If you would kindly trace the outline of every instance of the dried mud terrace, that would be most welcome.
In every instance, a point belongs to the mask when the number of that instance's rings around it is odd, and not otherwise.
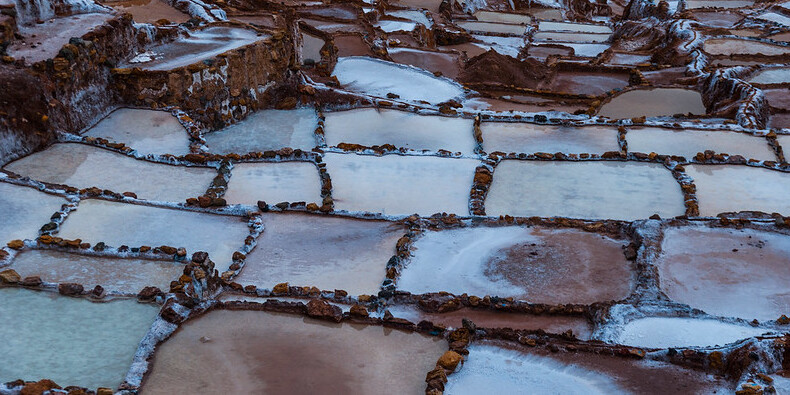
[[[0,318],[0,356],[0,394],[303,393],[668,393],[773,393],[790,387],[788,260],[790,218],[785,197],[790,171],[782,146],[790,143],[789,7],[781,2],[720,1],[652,2],[634,0],[542,2],[469,1],[151,1],[0,0]]]

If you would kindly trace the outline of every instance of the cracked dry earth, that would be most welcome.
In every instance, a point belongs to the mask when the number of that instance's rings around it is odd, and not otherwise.
[[[790,166],[782,150],[790,141],[790,2],[743,0],[343,0],[0,0],[0,394],[255,394],[710,393],[762,394],[790,392],[790,216]]]

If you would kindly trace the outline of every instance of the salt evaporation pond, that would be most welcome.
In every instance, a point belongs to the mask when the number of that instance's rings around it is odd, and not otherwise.
[[[179,38],[173,41],[146,48],[146,53],[154,54],[153,58],[146,56],[137,56],[122,67],[139,67],[149,70],[170,70],[200,62],[236,48],[250,44],[269,37],[248,29],[218,26],[214,26],[198,30],[190,31],[187,36]]]
[[[239,204],[256,205],[258,201],[264,201],[274,204],[281,202],[321,202],[321,182],[318,170],[313,162],[274,162],[272,163],[240,163],[234,165],[224,198],[229,204]]]
[[[489,22],[515,24],[521,24],[526,25],[531,23],[532,19],[530,15],[511,13],[496,12],[481,10],[473,14],[478,21]]]
[[[137,294],[147,286],[155,286],[166,291],[171,281],[178,279],[184,268],[183,264],[170,261],[161,261],[138,259],[84,255],[80,254],[46,250],[30,250],[23,252],[15,257],[10,268],[18,272],[22,278],[30,276],[39,276],[43,282],[62,283],[75,283],[82,284],[85,289],[93,289],[96,285],[100,285],[108,292],[116,292],[130,294]]]
[[[658,164],[626,162],[569,162],[504,160],[497,166],[485,204],[487,216],[511,215],[516,216],[557,216],[594,219],[616,219],[631,220],[650,217],[653,213],[665,217],[684,215],[685,211],[681,189],[669,170]]]
[[[417,394],[425,391],[425,374],[433,368],[437,360],[447,349],[447,343],[443,340],[381,327],[330,323],[302,317],[253,311],[213,311],[199,318],[185,323],[175,335],[160,346],[142,388],[142,394],[207,393],[288,393],[317,394],[380,393],[383,389],[392,393]]]
[[[442,75],[453,79],[457,77],[460,71],[460,64],[459,55],[455,53],[419,50],[408,48],[389,48],[388,53],[392,60],[398,63],[410,65],[430,71],[435,73],[439,71]]]
[[[423,25],[429,28],[432,26],[432,22],[426,15],[423,11],[413,10],[396,10],[392,11],[388,10],[385,15],[401,18],[408,19]]]
[[[555,359],[501,348],[486,344],[474,344],[469,347],[468,358],[461,369],[450,377],[444,391],[449,395],[494,393],[505,394],[530,393],[572,394],[599,394],[624,393],[611,376],[577,366],[563,363]]]
[[[473,32],[487,34],[499,34],[515,36],[523,36],[526,32],[525,26],[521,25],[474,21],[460,21],[455,24],[469,32]]]
[[[337,146],[340,142],[359,144],[367,146],[390,144],[419,151],[425,149],[435,151],[442,149],[469,155],[473,154],[476,144],[473,135],[473,120],[464,118],[420,115],[409,112],[370,108],[325,113],[325,124],[324,128],[326,141],[329,146]]]
[[[19,33],[24,37],[22,41],[11,42],[7,49],[7,54],[18,59],[25,58],[25,63],[30,64],[46,60],[57,56],[60,50],[67,44],[72,37],[81,37],[93,29],[102,25],[110,19],[113,15],[102,13],[88,13],[59,18],[50,19],[40,24],[36,23],[29,26],[20,26]]]
[[[500,311],[481,309],[464,308],[443,313],[427,313],[415,305],[396,305],[387,305],[386,309],[390,311],[394,317],[405,319],[417,323],[423,320],[428,320],[435,324],[442,324],[449,328],[462,328],[464,318],[470,320],[479,328],[505,328],[531,330],[544,330],[545,332],[558,334],[567,332],[569,329],[579,340],[589,340],[592,333],[592,326],[585,317],[575,316],[553,315],[536,315],[517,313],[509,313]]]
[[[748,79],[748,82],[755,84],[783,84],[790,83],[790,68],[774,68],[772,69],[765,69],[758,72]]]
[[[665,232],[662,243],[662,252],[657,263],[662,290],[672,299],[714,315],[763,320],[772,320],[790,312],[790,296],[787,292],[787,285],[790,280],[790,241],[786,235],[749,229],[713,229],[702,227],[670,228]]]
[[[412,257],[398,279],[398,288],[416,294],[444,291],[459,295],[466,293],[480,297],[487,296],[511,297],[535,303],[563,304],[572,303],[584,304],[625,298],[629,294],[632,277],[630,267],[621,250],[622,243],[596,234],[571,230],[555,230],[515,227],[480,227],[427,232],[414,243]]]
[[[485,364],[492,369],[507,361],[501,375],[495,375],[490,379],[501,379],[503,383],[512,382],[518,383],[525,374],[532,378],[530,367],[525,362],[532,361],[541,365],[538,369],[548,379],[572,376],[567,382],[576,384],[578,380],[584,381],[573,388],[561,391],[554,391],[550,387],[535,392],[556,394],[575,393],[587,394],[596,392],[595,388],[588,388],[603,379],[614,387],[606,393],[663,394],[677,393],[698,394],[725,393],[733,386],[723,378],[684,368],[669,363],[653,360],[638,360],[633,358],[588,352],[565,352],[553,353],[548,350],[539,348],[523,348],[515,344],[498,341],[485,341],[471,345],[469,359],[459,372],[449,377],[448,387],[459,388],[460,393],[464,393],[462,387],[453,383],[454,378],[461,374],[473,375],[486,369],[477,370],[464,373],[469,366],[478,366],[472,360],[481,348],[489,348],[493,362]],[[542,381],[536,376],[537,388],[549,387],[550,382]],[[496,393],[523,393],[519,387],[511,391],[501,390]],[[498,384],[494,383],[491,388],[498,388]]]
[[[574,55],[580,57],[597,57],[606,50],[610,48],[609,44],[581,43],[565,42],[552,42],[552,44],[556,44],[571,48],[574,50]]]
[[[204,138],[210,152],[218,154],[246,154],[250,152],[261,152],[269,150],[277,150],[287,147],[309,151],[317,145],[314,132],[318,124],[318,118],[314,108],[300,108],[292,110],[261,110],[250,115],[242,121],[221,130],[205,134]]]
[[[611,340],[615,343],[637,347],[654,348],[689,347],[700,347],[721,346],[735,342],[739,340],[763,334],[770,331],[761,328],[727,323],[712,319],[702,319],[667,317],[646,317],[627,322]]]
[[[479,163],[478,160],[446,158],[427,156],[414,156],[386,155],[381,157],[364,155],[328,153],[324,159],[333,184],[333,197],[336,210],[363,211],[393,215],[410,215],[415,213],[426,216],[443,212],[468,215],[468,201],[475,169]]]
[[[565,31],[587,33],[604,33],[611,34],[613,30],[609,27],[604,25],[586,24],[567,22],[540,21],[538,25],[538,31]]]
[[[140,341],[145,335],[158,313],[158,306],[139,303],[135,300],[119,300],[103,303],[91,302],[87,300],[60,296],[54,293],[35,291],[18,288],[0,288],[0,296],[4,302],[0,304],[0,315],[6,324],[0,327],[0,335],[4,340],[0,345],[0,352],[7,363],[0,364],[0,381],[5,382],[20,379],[31,381],[50,378],[62,387],[74,385],[95,389],[99,387],[117,388],[124,380]]]
[[[533,35],[533,40],[541,42],[553,42],[590,43],[601,43],[606,42],[609,38],[610,34],[583,33],[565,32],[539,32]]]
[[[374,23],[374,26],[376,26],[386,33],[401,32],[411,32],[417,27],[417,23],[411,21],[407,21],[391,20],[382,19]]]
[[[122,108],[114,111],[85,132],[83,136],[102,138],[115,142],[123,143],[140,153],[146,155],[151,154],[156,155],[169,154],[180,156],[190,153],[189,138],[186,130],[173,115],[165,111],[142,109]]]
[[[749,55],[760,54],[770,56],[784,55],[790,52],[790,47],[746,39],[720,38],[718,39],[710,39],[704,42],[703,47],[704,51],[712,55],[728,56],[734,54]]]
[[[117,193],[133,192],[141,199],[160,201],[182,202],[187,198],[203,195],[218,171],[211,168],[176,166],[140,160],[105,149],[89,145],[76,143],[61,143],[17,160],[5,166],[6,169],[39,181],[66,185],[79,188],[97,187],[101,189],[107,189]]]
[[[732,165],[686,165],[686,173],[693,178],[699,203],[700,216],[714,216],[720,213],[744,211],[761,211],[767,213],[790,213],[790,202],[784,198],[790,191],[790,174],[766,169],[752,167]]]
[[[125,0],[123,1],[114,1],[106,2],[105,4],[112,7],[118,11],[132,14],[134,21],[140,23],[149,23],[153,24],[160,20],[165,19],[172,23],[183,23],[189,20],[190,16],[174,8],[164,0]]]
[[[302,61],[304,62],[309,60],[315,63],[321,62],[321,50],[325,44],[325,41],[317,37],[307,34],[302,34],[302,48],[301,46]]]
[[[338,59],[333,74],[344,87],[357,92],[380,97],[386,97],[388,93],[396,94],[402,99],[412,101],[425,101],[435,104],[460,97],[464,92],[463,87],[452,80],[436,77],[430,72],[417,68],[366,57],[344,57]]]
[[[315,286],[323,290],[343,289],[351,295],[377,294],[386,273],[385,265],[395,252],[396,242],[406,231],[403,227],[391,222],[352,219],[289,213],[285,214],[264,214],[263,219],[265,230],[259,238],[256,248],[247,256],[246,264],[235,281],[244,285],[250,284],[270,289],[279,283],[287,282],[295,286]]]
[[[643,116],[649,117],[664,116],[671,116],[677,114],[685,114],[690,113],[694,115],[705,114],[706,110],[699,92],[681,88],[655,88],[631,90],[613,97],[610,101],[602,105],[597,115],[617,119],[633,118]]]
[[[38,230],[44,225],[50,221],[50,217],[67,202],[64,198],[44,193],[32,188],[14,185],[0,182],[0,230],[0,245],[3,245],[9,241],[17,239],[35,239],[38,235]]]
[[[708,150],[712,150],[717,153],[726,153],[732,155],[740,155],[747,159],[768,160],[776,160],[776,155],[765,139],[744,133],[723,131],[697,130],[678,130],[650,127],[629,129],[626,135],[629,152],[654,153],[665,155],[673,155],[682,156],[690,160],[698,153]]]
[[[81,201],[77,210],[71,213],[61,226],[58,236],[67,239],[80,239],[94,245],[99,242],[103,242],[109,246],[118,247],[125,245],[131,247],[149,246],[156,247],[163,245],[174,247],[184,247],[189,255],[198,251],[207,251],[219,269],[230,264],[233,252],[242,247],[249,232],[246,222],[243,218],[153,207],[90,199]]]
[[[480,126],[483,137],[483,149],[487,152],[498,152],[534,153],[539,152],[554,153],[558,152],[567,153],[591,153],[602,154],[609,151],[619,151],[618,136],[618,129],[609,127],[584,127],[584,128],[522,123],[500,122],[483,122]]]

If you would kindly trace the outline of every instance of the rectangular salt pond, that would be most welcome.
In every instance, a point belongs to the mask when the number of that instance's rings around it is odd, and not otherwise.
[[[7,47],[7,54],[18,59],[24,58],[27,65],[52,58],[58,55],[59,51],[67,44],[72,37],[81,37],[93,29],[102,25],[113,17],[105,13],[88,13],[82,14],[50,19],[40,24],[35,23],[29,26],[21,26],[19,32],[24,38],[20,41],[14,41]]]
[[[4,325],[0,325],[0,336],[5,340],[0,343],[0,352],[6,363],[0,364],[0,381],[5,382],[20,379],[32,381],[49,378],[62,387],[73,385],[95,389],[99,387],[117,388],[124,380],[140,342],[153,322],[159,310],[157,305],[139,303],[135,300],[119,300],[102,303],[62,296],[55,293],[35,291],[18,288],[0,288],[0,317],[3,317]]]
[[[585,304],[622,299],[628,296],[633,275],[622,251],[624,243],[597,234],[576,230],[556,230],[515,227],[479,227],[426,232],[413,244],[412,255],[398,281],[398,288],[416,294],[445,291],[458,295],[466,293],[470,295],[510,297],[535,303],[562,304],[570,303]]]
[[[694,90],[679,88],[654,88],[650,89],[639,89],[627,91],[614,96],[611,100],[603,104],[598,111],[598,115],[615,119],[624,119],[644,116],[648,117],[667,116],[690,113],[696,115],[706,114],[706,110],[700,93]]]
[[[610,48],[609,44],[580,43],[561,42],[551,42],[549,43],[561,45],[565,47],[572,48],[574,51],[574,55],[580,57],[596,57],[606,50]]]
[[[228,204],[239,204],[256,205],[259,200],[274,204],[281,202],[321,202],[321,182],[318,170],[313,162],[276,162],[274,163],[243,163],[235,164],[231,172],[231,177],[224,197]]]
[[[379,157],[366,155],[328,153],[324,159],[333,184],[333,196],[336,210],[363,211],[393,215],[410,215],[416,213],[425,216],[443,212],[468,215],[468,204],[475,169],[479,163],[478,160],[445,158],[426,156],[411,156],[387,155]]]
[[[77,210],[71,213],[61,226],[58,236],[68,239],[79,238],[94,245],[99,242],[103,242],[113,247],[124,245],[131,247],[149,246],[156,247],[163,245],[186,248],[188,255],[198,251],[207,251],[219,269],[229,266],[233,252],[242,247],[249,232],[246,220],[240,217],[209,214],[121,203],[92,199],[81,201]]]
[[[86,131],[83,136],[102,138],[115,142],[123,143],[144,155],[152,154],[156,155],[169,154],[180,156],[190,153],[189,138],[186,130],[173,115],[165,111],[142,109],[122,108],[116,110]]]
[[[766,169],[735,165],[686,165],[686,173],[693,178],[697,189],[696,195],[698,196],[700,216],[713,216],[725,212],[752,211],[761,211],[767,213],[779,212],[785,214],[790,214],[790,202],[785,198],[790,192],[790,174]]]
[[[579,154],[584,153],[592,153],[601,154],[608,151],[619,151],[618,138],[618,129],[609,127],[574,127],[539,125],[523,123],[497,122],[483,122],[480,126],[483,137],[483,149],[487,152],[499,152],[534,153],[539,152],[554,153],[558,152]]]
[[[386,33],[390,33],[402,31],[403,32],[410,32],[414,30],[417,26],[417,22],[394,20],[387,20],[383,19],[378,21],[373,25],[382,29]]]
[[[183,264],[170,261],[158,261],[138,259],[127,259],[116,257],[102,257],[46,250],[29,250],[21,253],[15,257],[10,268],[18,272],[22,277],[39,276],[43,282],[64,283],[78,283],[83,285],[85,289],[93,289],[96,285],[100,285],[108,292],[117,292],[131,294],[137,294],[147,286],[155,286],[163,290],[169,289],[170,282],[176,280],[183,271]]]
[[[607,41],[610,35],[609,33],[600,34],[596,33],[584,33],[562,32],[538,32],[533,35],[533,40],[537,42],[566,42],[589,43],[602,43]]]
[[[776,56],[786,54],[790,52],[790,47],[767,43],[754,40],[745,39],[723,38],[706,40],[703,45],[703,50],[712,55],[718,55],[727,56],[733,54],[761,54],[769,56]]]
[[[685,211],[681,189],[669,170],[658,164],[627,162],[589,162],[528,161],[504,160],[497,166],[485,204],[487,216],[511,215],[516,216],[538,216],[547,217],[556,216],[595,219],[610,219],[633,220],[646,218],[658,213],[662,218],[683,215]]]
[[[770,69],[764,69],[752,75],[747,81],[753,84],[785,84],[790,82],[790,68],[774,68]]]
[[[532,19],[530,15],[522,14],[509,13],[480,10],[473,14],[477,19],[478,21],[485,22],[503,23],[512,24],[518,24],[527,25],[531,23]]]
[[[31,188],[0,182],[0,231],[0,246],[4,246],[7,242],[17,239],[35,239],[38,235],[38,230],[44,225],[50,221],[50,217],[67,202],[64,198],[47,194]]]
[[[522,25],[485,22],[473,21],[458,21],[456,25],[470,32],[482,33],[484,34],[488,33],[501,34],[516,36],[523,36],[526,32],[526,28]]]
[[[402,100],[419,101],[425,101],[436,104],[461,97],[464,93],[463,87],[450,79],[437,77],[425,70],[368,57],[355,56],[339,58],[332,75],[336,77],[343,87],[358,92],[379,97],[387,97],[388,93],[397,94]]]
[[[425,374],[434,368],[437,360],[447,349],[447,342],[440,338],[375,326],[330,323],[305,317],[254,311],[215,310],[183,324],[173,336],[158,347],[156,357],[143,385],[144,394],[186,394],[205,393],[252,394],[267,393],[290,394],[373,394],[381,393],[416,394],[425,392]],[[208,337],[208,342],[200,341]]]
[[[637,359],[591,352],[564,352],[554,353],[542,348],[529,348],[513,343],[490,341],[474,342],[468,349],[469,354],[462,369],[451,376],[445,389],[445,393],[468,393],[472,394],[487,393],[508,394],[523,393],[523,388],[529,388],[536,393],[571,394],[709,394],[731,392],[729,383],[723,377],[718,378],[704,372],[684,368],[665,362]]]
[[[325,138],[328,146],[336,146],[341,142],[358,144],[369,146],[388,144],[420,151],[425,149],[433,151],[443,149],[453,152],[460,152],[467,155],[473,154],[476,143],[473,136],[473,120],[455,117],[433,116],[419,115],[415,113],[393,110],[365,108],[346,111],[325,113]]]
[[[754,4],[754,0],[687,0],[686,5],[686,9],[693,9],[709,7],[725,8],[729,9],[736,8],[741,8],[750,6]]]
[[[562,22],[540,21],[538,27],[538,31],[562,31],[586,33],[602,33],[611,34],[613,30],[609,27],[604,25],[585,24],[566,22]]]
[[[287,147],[309,151],[317,145],[314,132],[318,124],[318,118],[314,108],[300,108],[292,110],[261,110],[250,115],[242,121],[215,132],[206,133],[204,137],[210,152],[224,155],[233,153],[240,154],[246,154],[252,152],[261,152],[269,150],[277,150]]]
[[[249,29],[218,26],[214,26],[198,30],[190,31],[188,36],[179,38],[174,41],[157,45],[147,48],[143,56],[139,55],[132,59],[121,67],[139,67],[149,70],[170,70],[199,62],[211,58],[228,51],[250,44],[269,37]],[[153,54],[152,58],[147,54]]]
[[[390,222],[351,219],[291,213],[281,214],[264,214],[263,219],[265,230],[258,240],[258,245],[247,257],[246,264],[235,281],[244,285],[252,284],[262,288],[273,288],[277,283],[287,282],[295,286],[315,286],[323,290],[343,289],[351,295],[377,294],[385,277],[387,263],[394,253],[397,240],[406,232],[405,228]]]
[[[626,135],[629,152],[649,153],[654,152],[658,154],[683,156],[690,161],[697,153],[707,150],[712,150],[718,153],[726,153],[732,155],[742,155],[745,159],[776,160],[776,155],[763,137],[753,136],[746,133],[723,131],[697,130],[677,130],[660,128],[646,127],[629,129]]]
[[[765,13],[754,17],[754,18],[771,22],[786,26],[790,26],[790,18],[781,14],[774,12],[767,12]]]
[[[687,304],[713,315],[742,318],[748,320],[775,320],[790,310],[790,296],[787,292],[787,285],[790,280],[790,238],[786,235],[749,229],[713,229],[700,226],[667,229],[663,236],[660,259],[656,262],[662,291],[674,301]]]
[[[72,143],[60,143],[15,161],[5,166],[6,169],[39,181],[66,185],[78,188],[96,187],[110,190],[117,193],[134,192],[140,199],[177,202],[204,194],[217,174],[216,170],[212,168],[177,166],[140,160],[115,152],[86,144]]]

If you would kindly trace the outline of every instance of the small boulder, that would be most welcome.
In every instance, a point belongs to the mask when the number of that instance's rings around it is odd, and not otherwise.
[[[62,283],[58,285],[58,290],[60,294],[67,296],[75,296],[79,295],[83,292],[84,288],[81,284],[73,283]]]
[[[307,305],[307,312],[308,316],[339,322],[342,320],[342,310],[338,306],[332,305],[323,300],[317,299],[311,299]]]
[[[15,270],[11,269],[7,269],[0,272],[0,282],[8,284],[15,284],[21,281],[21,277]]]
[[[463,358],[459,353],[450,350],[446,352],[441,356],[437,362],[437,365],[445,369],[450,371],[454,371]]]

